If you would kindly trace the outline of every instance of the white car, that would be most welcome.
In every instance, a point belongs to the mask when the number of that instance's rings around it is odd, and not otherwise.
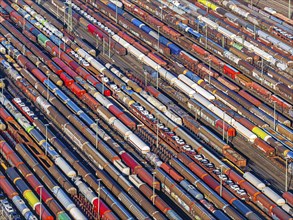
[[[34,113],[32,111],[28,111],[27,113],[30,117],[34,117]]]
[[[194,149],[193,149],[188,145],[184,145],[182,148],[186,151],[191,152],[195,152]]]
[[[26,107],[22,107],[22,108],[25,112],[29,112],[30,111],[29,107],[25,106]]]
[[[109,80],[107,77],[102,77],[102,81],[106,83],[110,81]]]
[[[142,114],[146,116],[147,115],[150,113],[146,110],[144,110],[143,109]]]
[[[89,63],[85,61],[85,62],[82,63],[82,65],[87,66],[89,66]]]
[[[145,109],[141,106],[139,106],[136,108],[140,111],[143,111]]]
[[[158,126],[161,130],[162,129],[164,128],[164,124],[160,123],[159,122]]]
[[[236,184],[230,186],[232,190],[235,190],[236,191],[240,189],[238,185]]]
[[[222,172],[218,169],[214,169],[213,172],[215,175],[220,175],[221,173]]]
[[[150,114],[146,116],[150,119],[153,119],[155,117],[151,114]]]
[[[222,180],[225,181],[228,179],[226,175],[225,174],[221,174],[217,176]]]
[[[118,88],[117,85],[113,84],[110,84],[110,87],[114,90],[116,90]]]
[[[194,158],[200,161],[205,158],[202,156],[204,155],[198,154],[194,156]]]
[[[19,98],[14,98],[14,101],[19,104],[20,102],[21,104],[21,99]]]
[[[183,145],[181,144],[185,144],[185,143],[181,138],[180,140],[176,141],[177,143]]]
[[[202,159],[200,162],[204,164],[208,164],[209,162],[209,160],[207,159]]]
[[[214,164],[212,163],[208,163],[204,165],[208,168],[214,168]]]
[[[177,141],[179,141],[181,139],[177,136],[173,136],[172,138]]]
[[[25,107],[25,104],[23,102],[19,102],[21,103],[18,103],[20,107]]]
[[[238,194],[242,196],[246,195],[246,191],[244,189],[240,189],[236,191],[237,193]]]
[[[230,185],[234,185],[234,182],[232,180],[228,179],[226,182],[226,184],[230,186]]]

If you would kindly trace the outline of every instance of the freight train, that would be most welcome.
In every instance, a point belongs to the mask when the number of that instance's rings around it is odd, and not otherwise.
[[[118,36],[113,34],[113,39],[119,41],[124,47],[128,48],[128,52],[137,57],[144,63],[151,66],[152,68],[156,70],[160,73],[161,77],[168,81],[172,85],[174,85],[188,95],[194,96],[194,98],[197,97],[199,102],[207,104],[205,107],[213,111],[217,115],[223,119],[224,112],[214,105],[210,105],[204,102],[204,98],[197,94],[193,94],[196,92],[191,89],[179,80],[168,71],[163,68],[140,52],[134,47],[130,45],[125,41]],[[253,143],[255,142],[256,146],[266,153],[270,155],[274,154],[275,150],[261,140],[257,138],[257,136],[242,125],[229,116],[226,116],[225,121],[229,123],[230,122],[233,126],[237,128],[239,133],[249,140],[249,141]],[[264,132],[260,130],[259,132],[254,129],[254,132],[265,141],[269,141],[269,143],[273,145],[277,152],[280,156],[285,157],[292,154],[287,148],[282,145],[276,144],[274,140],[267,134],[260,134]],[[120,13],[124,12],[121,8]],[[173,46],[173,52],[176,50]],[[123,44],[122,42],[126,42]],[[111,5],[111,3],[108,4]],[[217,109],[217,111],[214,110]],[[119,14],[119,9],[118,12]]]

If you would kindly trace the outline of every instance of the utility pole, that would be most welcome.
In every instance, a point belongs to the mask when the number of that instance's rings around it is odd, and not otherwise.
[[[291,0],[289,0],[288,14],[288,18],[291,19]]]
[[[285,161],[286,159],[286,163],[285,178],[285,192],[289,191],[288,190],[288,159],[286,156]]]
[[[101,180],[101,179],[96,180],[98,181],[98,202],[99,200],[98,207],[98,218],[101,219],[100,216],[100,205],[101,201],[100,198],[101,200],[100,195],[101,182],[100,184]]]
[[[117,20],[118,15],[118,11],[117,0],[116,1],[116,15],[115,20],[116,18],[116,25],[118,22],[118,18]]]
[[[274,100],[274,130],[276,130],[276,103]]]
[[[46,132],[45,130],[46,139],[46,143],[45,154],[47,157],[48,143],[48,133],[47,135],[48,131],[48,128],[49,124],[45,124]]]
[[[145,89],[147,86],[147,74],[148,74],[145,70]]]
[[[73,29],[72,22],[72,4],[71,0],[69,0],[69,4],[68,8],[69,6],[68,14],[69,12],[68,17],[68,27],[70,33]]]
[[[154,172],[156,171],[152,172],[153,176],[153,183],[152,184],[153,188],[153,192],[152,199],[153,205],[155,205],[155,178],[156,172]]]
[[[221,172],[220,185],[220,195],[222,198],[223,185],[222,174],[223,176],[222,171],[222,166],[224,165],[220,165]]]
[[[160,36],[160,26],[157,26],[158,30],[158,53],[160,49],[160,40],[159,42]]]
[[[211,70],[211,59],[209,59],[209,85],[211,82],[210,83],[211,78],[210,72]]]
[[[98,140],[98,133],[97,135],[98,131],[98,128],[99,124],[98,126],[99,119],[96,119],[96,131],[95,136],[96,134],[95,139],[95,146],[97,150]]]
[[[109,42],[109,46],[108,51],[109,49],[108,57],[111,58],[111,38],[109,33],[109,39],[108,44]]]
[[[207,49],[207,27],[208,29],[207,25],[208,24],[205,25],[206,31],[206,40],[205,49]]]
[[[105,55],[105,41],[103,37],[103,55]]]
[[[40,196],[39,201],[40,199],[40,214],[39,219],[42,220],[42,194],[43,186],[41,186],[40,192]]]
[[[48,74],[48,78],[47,91],[47,101],[49,101],[49,90],[50,78],[50,74]]]
[[[224,121],[225,117],[225,112],[223,112],[223,142],[225,138],[225,128],[224,130],[225,126],[225,119]]]

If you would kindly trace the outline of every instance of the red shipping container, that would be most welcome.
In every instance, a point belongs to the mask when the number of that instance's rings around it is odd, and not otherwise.
[[[77,64],[78,63],[73,60],[72,60],[68,63],[66,63],[70,65],[69,66],[75,71],[77,71],[77,68],[81,67]]]
[[[97,198],[92,201],[92,202],[94,206],[94,211],[97,212],[99,211],[100,218],[103,219],[103,215],[107,213],[111,212],[111,211],[105,203],[100,199],[100,200]]]
[[[225,122],[224,122],[220,119],[216,121],[216,128],[217,128],[222,130],[224,126],[224,131],[227,132],[228,132],[228,136],[230,137],[234,137],[236,134],[236,130]]]
[[[148,57],[157,63],[162,66],[166,66],[167,64],[165,61],[158,56],[150,52],[149,54],[148,52]]]
[[[160,27],[165,26],[162,22],[152,16],[148,16],[147,19],[148,23],[149,23],[157,27],[159,26]]]
[[[255,138],[254,144],[256,147],[257,148],[263,152],[267,155],[271,156],[275,154],[275,149],[259,138],[257,138],[256,140]]]
[[[227,65],[224,65],[223,70],[224,73],[229,76],[233,79],[235,79],[235,76],[238,74],[240,74],[240,72],[232,67]]]
[[[293,194],[291,192],[287,191],[288,192],[284,192],[282,196],[283,196],[284,200],[285,198],[287,202],[290,206],[293,206]]]
[[[25,67],[26,65],[29,61],[25,56],[21,55],[16,59],[19,61],[19,65],[22,67]]]
[[[73,83],[74,84],[70,85],[69,89],[77,96],[80,97],[86,93],[87,92],[78,85],[79,84]]]
[[[110,112],[114,114],[118,119],[120,115],[124,114],[120,109],[113,105],[112,105],[108,108]]]
[[[62,67],[60,67],[55,63],[57,62],[48,62],[48,64],[47,64],[50,69],[56,74],[59,75],[63,72],[61,68]]]
[[[118,117],[128,128],[133,129],[136,127],[136,123],[129,118],[126,114],[123,114]]]
[[[157,98],[161,93],[162,92],[160,92],[152,86],[147,86],[146,89],[146,91],[153,95],[153,96]]]
[[[262,103],[257,99],[252,96],[244,90],[241,90],[237,93],[248,101],[255,105],[255,106],[259,107]]]
[[[271,94],[271,92],[264,88],[260,85],[254,82],[253,83],[252,81],[251,86],[254,90],[258,92],[262,95],[266,97],[269,97]]]
[[[132,9],[133,12],[138,15],[142,17],[144,17],[148,16],[148,13],[147,13],[139,8],[140,7],[134,6]]]
[[[205,57],[207,57],[209,54],[209,52],[208,52],[197,45],[196,44],[192,44],[192,49],[197,53]]]
[[[279,207],[275,205],[274,206],[276,207],[271,208],[272,213],[274,213],[278,218],[279,219],[292,219],[292,216],[288,215],[284,210]]]
[[[156,181],[153,181],[153,176],[143,168],[136,170],[136,172],[140,179],[142,179],[142,181],[146,183],[150,186],[154,187],[156,190],[160,190],[160,182]]]
[[[44,82],[47,78],[43,73],[36,68],[35,67],[32,71],[31,69],[31,74],[32,72],[34,76],[42,82]]]
[[[180,182],[185,179],[177,172],[167,164],[165,163],[163,163],[160,168],[161,168],[167,173],[175,180],[178,182]]]
[[[144,54],[148,54],[150,51],[139,43],[137,42],[136,41],[133,45],[134,47],[138,49],[138,50]]]
[[[66,86],[69,86],[73,84],[74,82],[74,81],[67,73],[63,72],[60,74],[60,79],[64,82]]]
[[[16,191],[11,185],[8,181],[3,174],[0,177],[0,187],[8,197],[10,199],[14,198],[13,197],[18,195],[18,193]]]
[[[120,32],[119,30],[118,35],[130,44],[132,45],[135,41],[134,39],[127,34],[121,31]]]
[[[280,98],[274,95],[273,94],[270,98],[273,102],[277,102],[275,103],[283,108],[290,108],[293,106],[288,103],[284,101]]]
[[[74,78],[78,76],[78,74],[77,74],[71,69],[67,66],[66,65],[63,69],[68,75]]]
[[[94,35],[100,38],[101,39],[103,39],[103,35],[101,31],[95,26],[93,24],[89,24],[87,27],[89,32]]]
[[[54,218],[43,205],[39,203],[39,205],[38,203],[35,207],[35,209],[34,209],[38,216],[42,215],[41,216],[41,218],[45,220],[54,220]]]
[[[130,167],[132,172],[136,172],[134,171],[138,168],[141,168],[141,165],[136,162],[129,154],[124,152],[124,154],[123,152],[120,156],[125,164],[129,167]]]

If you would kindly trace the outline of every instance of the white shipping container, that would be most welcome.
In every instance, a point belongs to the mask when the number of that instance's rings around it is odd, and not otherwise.
[[[98,101],[104,106],[108,108],[107,106],[113,105],[112,104],[109,100],[99,93],[95,93],[94,97],[98,100],[96,101]]]
[[[119,119],[116,119],[112,124],[112,125],[114,128],[115,129],[119,131],[119,133],[121,133],[124,137],[125,139],[130,135],[133,133],[130,129],[123,124]]]
[[[136,149],[137,148],[144,154],[148,153],[150,151],[150,147],[145,143],[137,136],[133,133],[131,133],[128,137],[128,139],[131,143],[135,145]]]
[[[193,97],[194,99],[203,105],[207,108],[210,109],[213,105],[213,104],[201,95],[196,93],[193,95]]]
[[[166,106],[164,105],[159,101],[155,98],[151,96],[148,95],[148,97],[146,99],[153,105],[161,111],[164,112],[167,110]]]
[[[192,97],[195,93],[196,92],[184,83],[180,81],[176,78],[174,81],[174,85],[190,97]]]
[[[164,112],[164,114],[174,122],[180,125],[182,125],[182,119],[174,114],[167,110],[167,111]]]
[[[59,157],[57,158],[56,158],[54,162],[55,162],[55,163],[67,176],[71,178],[76,177],[76,173],[63,158]]]
[[[232,122],[232,126],[235,127],[235,128],[240,134],[251,142],[253,143],[257,137],[257,136],[241,124],[235,121],[233,124]]]
[[[106,68],[101,63],[94,59],[93,58],[90,62],[91,65],[100,72],[102,73]]]
[[[262,190],[267,186],[264,183],[252,174],[249,172],[245,172],[243,175],[243,177],[247,180],[258,189],[261,190]]]
[[[285,204],[286,204],[285,199],[283,198],[270,188],[268,187],[266,187],[261,191],[274,202],[278,205],[281,206]]]

